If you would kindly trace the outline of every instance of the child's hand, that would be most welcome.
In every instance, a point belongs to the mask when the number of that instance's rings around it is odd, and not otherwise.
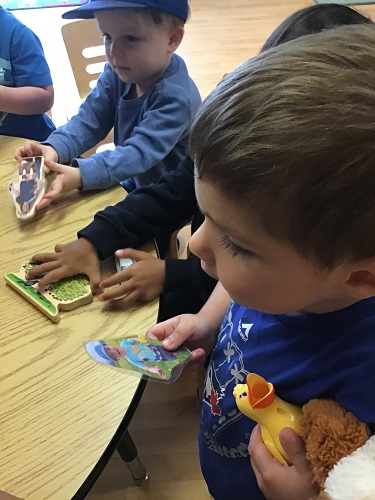
[[[212,324],[203,317],[198,314],[185,314],[180,315],[158,324],[149,329],[146,335],[149,338],[155,338],[163,341],[163,347],[168,350],[174,350],[183,344],[192,351],[192,357],[189,362],[190,367],[196,367],[204,362],[206,358],[212,351],[216,341],[216,336],[217,332],[215,328],[212,328]]]
[[[306,457],[306,451],[302,438],[290,428],[285,428],[281,431],[279,436],[280,442],[288,456],[292,466],[287,466],[283,465],[274,458],[264,444],[261,435],[259,424],[254,429],[251,435],[248,449],[251,459],[252,466],[260,489],[268,500],[306,500],[317,495],[320,489],[313,482],[312,474],[310,464]]]
[[[15,152],[14,156],[17,161],[21,162],[23,158],[28,157],[39,156],[43,156],[45,160],[50,161],[54,161],[54,162],[58,160],[58,155],[55,149],[51,146],[47,145],[43,145],[37,142],[33,141],[27,141],[24,145],[18,148]],[[47,173],[49,168],[46,168]]]
[[[43,209],[48,206],[51,202],[59,197],[63,193],[82,187],[82,181],[80,169],[78,168],[67,166],[49,160],[45,160],[45,166],[50,170],[56,173],[56,177],[53,181],[49,190],[35,207],[37,211]]]
[[[165,261],[148,254],[149,253],[132,249],[118,250],[115,254],[119,257],[124,257],[133,259],[135,263],[100,283],[100,288],[103,289],[111,288],[100,295],[99,299],[102,301],[113,301],[112,305],[118,306],[122,308],[131,307],[151,300],[159,296],[163,290],[165,279]]]
[[[47,273],[40,280],[36,287],[38,291],[42,291],[51,283],[65,277],[69,277],[79,273],[84,273],[89,277],[91,288],[95,291],[101,279],[97,251],[90,241],[84,238],[82,238],[64,245],[56,245],[55,250],[56,253],[45,253],[34,255],[29,262],[41,262],[43,263],[29,271],[26,275],[26,279],[31,280],[36,278],[42,274]]]

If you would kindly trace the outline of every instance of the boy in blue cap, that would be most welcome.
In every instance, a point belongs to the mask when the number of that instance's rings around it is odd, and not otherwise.
[[[157,181],[164,172],[172,170],[187,154],[187,135],[190,124],[201,101],[197,88],[189,76],[184,61],[174,53],[182,40],[189,10],[187,0],[127,0],[93,0],[62,16],[67,19],[95,17],[104,42],[108,62],[94,89],[90,93],[74,117],[48,137],[44,144],[28,143],[16,151],[15,158],[19,160],[26,156],[44,155],[46,166],[57,173],[56,178],[37,208],[42,209],[62,193],[76,188],[87,189],[104,189],[130,178],[134,178],[136,186],[142,186]],[[115,149],[97,153],[88,158],[78,157],[106,137],[113,126]],[[71,162],[73,166],[62,165]]]

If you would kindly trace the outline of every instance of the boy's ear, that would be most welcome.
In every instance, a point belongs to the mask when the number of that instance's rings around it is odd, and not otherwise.
[[[169,42],[168,47],[170,53],[175,52],[179,46],[183,38],[184,34],[184,27],[182,26],[176,26],[171,30]]]
[[[348,279],[345,281],[345,285],[350,296],[354,297],[361,300],[370,297],[375,296],[375,257],[358,261],[357,261],[350,265],[351,269],[350,270]]]

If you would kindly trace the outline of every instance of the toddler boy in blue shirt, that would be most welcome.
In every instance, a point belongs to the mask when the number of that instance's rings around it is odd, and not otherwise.
[[[57,173],[56,178],[37,209],[43,208],[62,193],[76,188],[89,189],[105,189],[134,176],[136,186],[142,186],[157,181],[164,172],[172,170],[187,154],[187,132],[201,100],[197,87],[192,80],[182,59],[174,53],[183,39],[185,22],[188,16],[188,0],[127,0],[92,0],[75,10],[65,13],[62,17],[70,19],[95,17],[104,42],[108,62],[94,89],[89,94],[76,115],[47,139],[44,144],[27,143],[16,152],[16,160],[28,156],[43,155],[46,160],[46,166]],[[88,158],[78,158],[86,151],[105,138],[113,126],[115,149],[97,153]],[[72,167],[61,165],[72,161]]]
[[[203,103],[191,128],[190,145],[195,167],[195,185],[197,200],[206,220],[190,239],[190,248],[201,260],[202,269],[220,281],[210,298],[197,315],[181,315],[153,327],[147,334],[163,341],[163,347],[173,350],[183,343],[193,351],[192,362],[199,363],[211,354],[203,391],[199,437],[201,467],[211,495],[216,500],[261,500],[307,500],[317,494],[301,438],[290,429],[282,429],[280,439],[291,465],[285,466],[278,462],[265,447],[256,423],[239,412],[233,394],[234,385],[244,382],[249,371],[257,373],[273,384],[279,397],[300,407],[312,398],[332,398],[367,424],[375,423],[375,235],[373,230],[375,223],[375,77],[374,26],[359,25],[342,27],[303,37],[263,52],[228,75]]]
[[[0,135],[12,136],[41,141],[45,140],[55,129],[53,122],[45,113],[52,108],[54,100],[54,93],[50,71],[39,38],[26,26],[11,13],[0,6]]]

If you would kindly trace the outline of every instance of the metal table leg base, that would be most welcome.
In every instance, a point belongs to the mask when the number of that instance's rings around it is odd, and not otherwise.
[[[126,464],[131,474],[135,484],[139,486],[143,484],[147,481],[148,477],[148,473],[145,468],[138,455],[137,449],[127,429],[124,434],[117,447],[117,451],[122,459]]]
[[[132,461],[130,462],[125,462],[127,467],[129,470],[132,476],[135,485],[139,486],[143,484],[147,481],[149,476],[147,471],[138,456]]]

